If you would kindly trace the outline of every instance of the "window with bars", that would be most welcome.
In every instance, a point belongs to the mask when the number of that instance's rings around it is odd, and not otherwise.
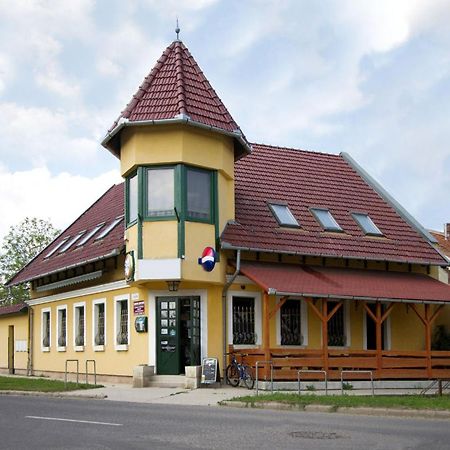
[[[95,320],[94,341],[96,346],[101,346],[105,344],[105,303],[96,303],[95,306]]]
[[[75,309],[75,346],[85,346],[85,310],[84,306],[76,306]]]
[[[281,341],[281,345],[303,345],[303,339],[301,327],[301,302],[298,300],[287,300],[280,309],[280,321]]]
[[[116,305],[118,322],[117,343],[119,345],[127,345],[129,341],[128,331],[128,300],[119,300]]]
[[[246,297],[233,297],[232,309],[233,325],[233,345],[252,345],[256,344],[255,319],[255,299]]]
[[[66,308],[62,308],[58,310],[58,346],[61,347],[66,347],[67,339],[67,312]]]
[[[342,305],[328,322],[328,346],[334,346],[341,347],[346,345],[345,322],[344,305]],[[328,313],[330,313],[336,306],[339,302],[333,301],[328,301]]]
[[[50,346],[50,325],[50,311],[43,311],[42,314],[42,347],[47,348],[51,347]]]

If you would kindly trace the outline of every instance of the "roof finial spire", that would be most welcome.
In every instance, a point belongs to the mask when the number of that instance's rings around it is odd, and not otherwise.
[[[177,41],[179,40],[179,36],[180,30],[178,18],[177,16],[176,21],[176,26],[175,30],[177,37]]]

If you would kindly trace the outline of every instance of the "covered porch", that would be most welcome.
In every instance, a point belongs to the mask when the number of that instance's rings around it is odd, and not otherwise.
[[[368,371],[372,372],[374,379],[450,379],[450,351],[432,351],[432,340],[433,326],[450,303],[450,286],[433,279],[427,275],[408,272],[393,272],[250,262],[242,262],[241,273],[264,290],[262,302],[262,337],[260,346],[229,346],[230,351],[246,354],[245,361],[255,367],[257,361],[272,361],[274,380],[297,380],[299,370],[325,370],[329,379],[340,379],[342,370],[353,370],[362,372],[351,375],[353,379],[368,379]],[[308,345],[273,345],[271,321],[290,299],[296,299],[307,303],[310,314],[314,316],[320,327],[320,344],[318,349]],[[338,348],[330,344],[329,325],[335,315],[344,309],[345,304],[362,310],[373,325],[374,341],[371,349],[342,346]],[[386,348],[384,336],[384,327],[391,315],[401,309],[407,309],[410,322],[413,316],[419,326],[411,330],[404,321],[397,320],[392,325],[401,337],[404,330],[402,349]],[[412,340],[413,334],[421,336],[422,348],[412,345],[409,351],[408,340]],[[268,379],[270,367],[266,364],[262,366],[260,378]],[[302,379],[319,379],[322,375],[303,372]],[[275,297],[277,302],[270,301]]]

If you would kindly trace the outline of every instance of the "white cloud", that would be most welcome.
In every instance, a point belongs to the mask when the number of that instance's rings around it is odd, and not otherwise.
[[[28,171],[8,172],[4,167],[0,167],[0,209],[2,213],[0,217],[0,236],[5,235],[9,228],[28,216],[49,219],[53,225],[59,228],[65,228],[83,212],[112,185],[121,182],[118,171],[112,171],[101,174],[93,178],[89,178],[81,176],[74,176],[64,172],[54,176],[44,167],[33,169]]]

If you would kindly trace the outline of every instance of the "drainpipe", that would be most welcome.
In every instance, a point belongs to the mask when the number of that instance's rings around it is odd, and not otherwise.
[[[28,317],[29,323],[29,327],[28,334],[29,332],[28,341],[28,351],[27,372],[27,376],[32,376],[33,374],[33,340],[34,342],[33,336],[34,332],[33,325],[34,312],[33,308],[29,305],[29,313]]]
[[[232,275],[229,281],[224,285],[222,293],[222,312],[223,340],[223,378],[225,381],[226,371],[226,367],[227,339],[227,293],[230,287],[238,275],[240,271],[241,255],[241,250],[239,249],[237,250],[236,265],[236,270]]]

